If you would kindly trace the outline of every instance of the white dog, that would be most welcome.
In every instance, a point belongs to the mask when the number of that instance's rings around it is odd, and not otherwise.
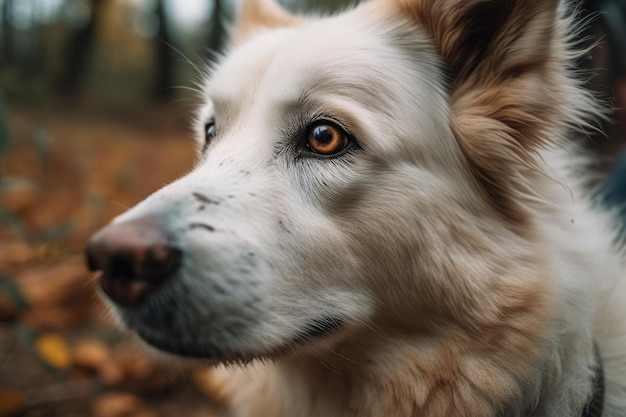
[[[288,417],[515,417],[626,416],[626,292],[623,259],[614,244],[612,218],[592,208],[572,174],[567,138],[598,112],[574,76],[571,63],[576,57],[572,11],[557,0],[372,0],[336,17],[308,19],[291,15],[269,0],[251,0],[244,3],[234,29],[232,49],[206,81],[206,104],[200,111],[201,157],[192,172],[146,199],[91,238],[87,253],[92,269],[103,269],[102,286],[123,324],[159,350],[230,365],[215,372],[229,396],[234,416]]]

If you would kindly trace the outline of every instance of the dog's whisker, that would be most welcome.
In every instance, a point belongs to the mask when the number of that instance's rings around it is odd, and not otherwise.
[[[110,203],[116,206],[125,210],[129,210],[131,207],[126,204],[123,203],[115,200],[109,200],[109,204]]]
[[[341,354],[335,350],[330,347],[327,347],[326,350],[330,351],[330,352],[338,357],[347,361],[348,362],[358,365],[363,366],[369,365],[365,362],[358,361]]]
[[[200,96],[201,96],[205,93],[203,91],[197,88],[188,86],[172,86],[169,88],[174,89],[183,90],[192,92],[197,94]]]
[[[180,50],[171,44],[165,41],[160,40],[165,44],[171,49],[184,59],[184,61],[190,65],[199,76],[205,76],[207,75],[200,65],[195,63],[185,54]],[[195,58],[200,62],[204,61],[195,53]]]
[[[370,320],[364,320],[356,317],[355,321],[362,325],[371,331],[376,335],[380,337],[384,337],[384,334],[377,324]]]
[[[330,371],[335,374],[340,376],[345,377],[345,374],[342,373],[330,366],[320,359],[318,358],[316,358],[317,362],[321,364],[322,366]]]

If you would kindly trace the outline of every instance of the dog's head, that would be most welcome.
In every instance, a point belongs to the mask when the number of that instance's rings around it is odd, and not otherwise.
[[[206,81],[205,103],[198,116],[199,160],[192,172],[153,194],[95,235],[89,243],[88,258],[92,269],[103,269],[102,286],[122,322],[153,346],[177,354],[228,361],[278,355],[293,349],[312,348],[370,327],[436,331],[447,326],[491,326],[504,320],[507,311],[532,316],[543,308],[541,276],[531,274],[520,260],[533,259],[525,243],[534,230],[526,206],[526,183],[537,162],[536,151],[564,132],[576,93],[564,71],[569,57],[557,0],[375,0],[335,17],[309,19],[293,16],[267,0],[245,1],[235,28],[231,50]],[[525,317],[519,331],[538,332],[536,322]]]

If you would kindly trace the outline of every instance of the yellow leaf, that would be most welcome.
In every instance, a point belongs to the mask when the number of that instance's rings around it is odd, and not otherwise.
[[[204,367],[206,368],[194,369],[193,380],[195,386],[202,394],[218,404],[226,404],[228,400],[228,391],[226,386],[223,382],[218,380],[215,378],[214,369],[208,367]]]
[[[38,336],[36,340],[36,349],[40,357],[48,364],[58,369],[66,369],[70,367],[71,361],[71,354],[66,342],[62,337],[56,334],[49,333]]]
[[[104,393],[96,399],[92,405],[92,411],[91,415],[94,417],[127,417],[134,416],[143,412],[146,411],[144,402],[138,397],[131,394],[119,392]]]
[[[11,389],[4,388],[0,388],[0,417],[6,417],[13,416],[19,413],[24,410],[25,406],[25,400],[23,395],[18,391]]]

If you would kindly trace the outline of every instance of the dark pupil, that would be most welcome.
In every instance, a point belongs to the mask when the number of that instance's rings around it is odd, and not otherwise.
[[[314,128],[313,133],[313,138],[318,142],[323,144],[326,143],[331,142],[333,139],[333,135],[331,129],[327,126],[319,126]]]
[[[211,137],[215,132],[215,124],[213,123],[209,124],[208,123],[206,130],[206,135],[207,137]]]

